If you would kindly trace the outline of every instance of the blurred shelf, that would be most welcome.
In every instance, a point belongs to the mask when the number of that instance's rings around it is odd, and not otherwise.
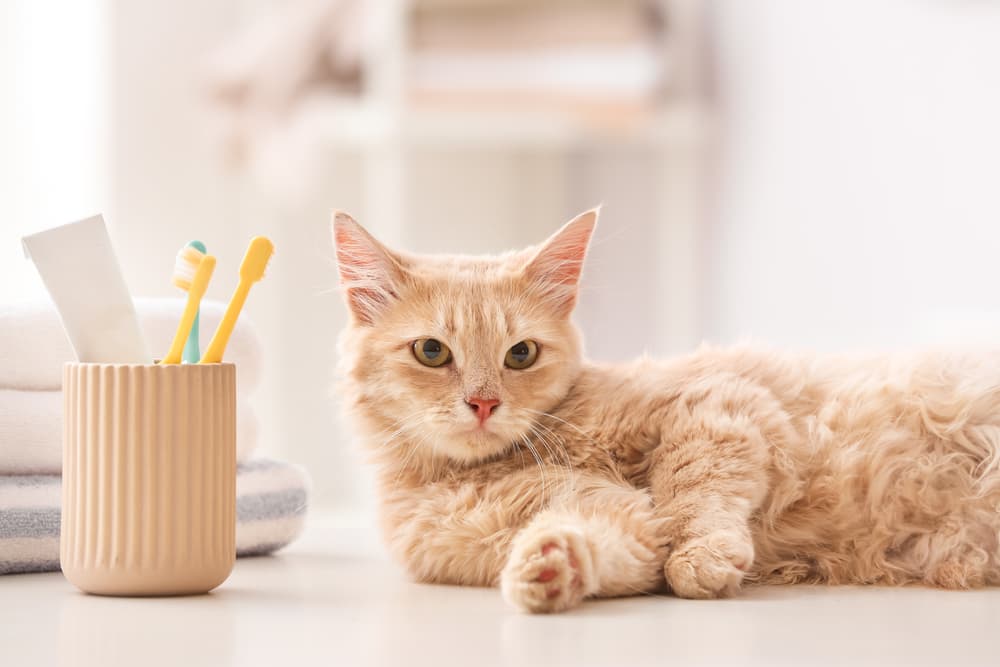
[[[324,110],[314,108],[312,122],[320,126],[319,134],[333,147],[362,150],[379,145],[458,148],[462,147],[489,148],[517,147],[522,148],[566,149],[606,142],[633,143],[658,147],[699,140],[707,132],[710,121],[707,110],[700,106],[687,104],[666,105],[657,110],[634,115],[612,122],[596,122],[584,116],[554,112],[526,112],[520,113],[415,109],[395,111],[389,106],[368,102],[337,101]]]

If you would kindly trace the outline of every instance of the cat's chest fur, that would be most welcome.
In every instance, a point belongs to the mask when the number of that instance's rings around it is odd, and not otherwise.
[[[529,442],[537,455],[544,462],[585,470],[597,471],[624,480],[637,487],[645,487],[650,454],[662,441],[666,430],[669,435],[669,422],[665,419],[679,394],[667,370],[657,365],[638,362],[635,369],[611,369],[594,366],[585,369],[566,399],[538,421]]]
[[[829,397],[825,383],[812,376],[800,360],[740,348],[722,349],[704,348],[694,353],[671,360],[640,359],[630,364],[614,366],[586,365],[566,398],[539,421],[531,442],[543,460],[559,465],[560,458],[576,468],[606,471],[638,488],[645,487],[656,448],[673,446],[701,431],[707,447],[726,447],[729,418],[752,421],[776,447],[808,439],[808,422],[794,415],[813,414]]]

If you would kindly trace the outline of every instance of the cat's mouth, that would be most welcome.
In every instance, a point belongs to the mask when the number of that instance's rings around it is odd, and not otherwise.
[[[488,421],[484,423],[475,423],[466,429],[465,433],[476,435],[486,435],[493,436],[498,435],[497,431],[493,428],[493,424]]]
[[[502,420],[495,420],[491,419],[481,423],[477,422],[472,424],[466,424],[459,431],[460,437],[466,440],[478,448],[486,445],[493,446],[499,441],[508,439],[509,435],[509,425],[504,424]]]

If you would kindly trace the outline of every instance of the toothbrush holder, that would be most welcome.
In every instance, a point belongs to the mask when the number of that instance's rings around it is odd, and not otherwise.
[[[232,363],[155,365],[67,363],[63,372],[64,434],[60,560],[65,577],[83,591],[100,595],[157,596],[206,593],[220,584],[230,575],[235,559],[235,421],[236,369]]]

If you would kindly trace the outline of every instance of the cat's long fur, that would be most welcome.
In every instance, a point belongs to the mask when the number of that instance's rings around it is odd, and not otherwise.
[[[576,218],[542,246],[494,258],[412,256],[387,250],[344,214],[335,215],[334,230],[343,285],[353,319],[340,339],[345,396],[379,471],[385,539],[392,553],[418,581],[500,586],[510,603],[530,611],[562,611],[587,598],[668,589],[683,597],[705,598],[735,593],[742,582],[923,583],[952,589],[1000,584],[1000,353],[972,355],[938,353],[859,360],[814,358],[745,347],[701,349],[684,357],[611,366],[583,361],[579,334],[570,321],[581,267],[597,215],[593,211]],[[447,343],[455,359],[441,369],[422,366],[412,355],[412,341],[430,336]],[[505,351],[523,338],[539,341],[536,365],[520,372],[503,366]],[[484,393],[502,401],[495,415],[480,429],[465,400]]]

